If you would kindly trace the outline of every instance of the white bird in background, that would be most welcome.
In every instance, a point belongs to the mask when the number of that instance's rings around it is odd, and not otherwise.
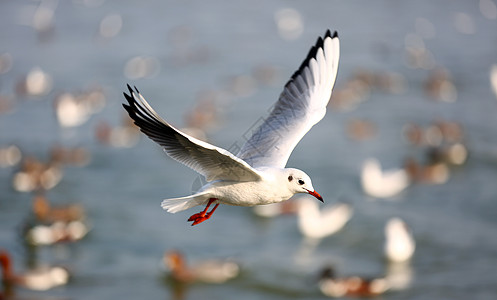
[[[387,223],[385,227],[385,244],[384,248],[385,256],[390,262],[405,262],[409,260],[413,256],[415,249],[415,241],[408,226],[404,221],[399,218],[391,218]]]
[[[13,266],[13,261],[9,252],[0,248],[0,265],[2,273],[2,278],[4,287],[8,288],[12,286],[18,286],[27,289],[37,291],[44,291],[67,284],[70,276],[69,272],[65,268],[57,266],[40,266],[34,269],[29,270],[22,273],[16,273]]]
[[[321,239],[337,232],[345,226],[345,225],[350,219],[353,213],[353,208],[348,203],[338,203],[332,206],[325,208],[320,211],[317,203],[306,197],[300,197],[298,205],[298,224],[300,232],[307,238],[316,239]]]
[[[299,68],[289,80],[270,114],[248,140],[236,156],[225,150],[194,138],[176,129],[159,116],[146,101],[136,88],[132,90],[128,84],[129,94],[123,93],[128,103],[123,105],[137,126],[151,139],[161,145],[169,156],[191,168],[205,177],[207,182],[197,193],[189,196],[164,200],[161,205],[167,211],[173,213],[200,205],[206,205],[204,210],[187,219],[195,225],[209,219],[220,204],[243,206],[251,206],[275,203],[287,200],[297,193],[308,193],[322,201],[322,197],[314,190],[310,177],[300,169],[284,168],[295,146],[312,127],[324,117],[337,74],[339,55],[339,40],[336,32],[332,34],[328,29],[323,39],[319,38]],[[214,204],[212,210],[208,212],[209,207]]]
[[[319,288],[324,295],[333,298],[342,298],[346,297],[357,298],[375,297],[381,295],[390,289],[387,279],[381,277],[375,278],[366,278],[358,276],[354,276],[338,277],[333,267],[326,267],[321,272],[319,280]]]
[[[409,262],[415,251],[415,241],[407,224],[399,218],[391,218],[387,223],[385,227],[385,238],[384,251],[385,257],[389,262],[386,268],[385,278],[391,290],[404,290],[410,287],[414,274]]]
[[[383,171],[378,160],[371,158],[364,162],[361,174],[361,182],[364,192],[371,196],[379,198],[388,198],[396,195],[406,188],[410,184],[408,173],[403,169],[394,169]]]
[[[63,93],[57,97],[54,104],[56,113],[57,120],[62,127],[76,127],[81,125],[87,121],[90,117],[90,113],[88,105],[83,101],[81,99],[70,93]]]
[[[189,265],[186,262],[184,254],[178,251],[169,251],[164,254],[163,261],[164,265],[170,270],[172,278],[176,281],[186,283],[196,282],[213,283],[220,284],[225,282],[238,276],[240,272],[240,266],[236,263],[230,260],[206,260]]]

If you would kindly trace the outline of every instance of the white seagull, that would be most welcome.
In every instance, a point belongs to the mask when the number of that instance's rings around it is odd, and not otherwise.
[[[206,205],[204,210],[191,216],[188,220],[193,222],[192,226],[209,219],[220,204],[240,206],[255,206],[281,202],[287,200],[297,193],[309,193],[321,201],[322,197],[314,190],[310,177],[299,169],[285,167],[291,153],[296,145],[310,129],[324,117],[338,71],[339,51],[339,40],[336,32],[332,33],[328,30],[323,38],[319,37],[315,45],[311,49],[299,68],[290,78],[269,116],[247,141],[236,156],[226,150],[189,136],[172,126],[158,115],[146,101],[137,89],[133,89],[128,85],[129,94],[123,93],[128,103],[123,105],[129,115],[142,132],[161,146],[170,157],[198,172],[206,178],[207,183],[194,194],[189,196],[163,200],[161,207],[172,214],[199,205]],[[211,211],[207,211],[212,204],[216,204]]]
[[[361,175],[361,184],[365,193],[373,197],[380,198],[389,198],[395,196],[409,186],[410,182],[409,177],[405,169],[397,169],[383,170],[379,161],[373,158],[370,158],[363,163]]]
[[[387,223],[385,227],[385,237],[384,252],[387,259],[391,262],[397,262],[395,263],[405,262],[411,259],[415,251],[416,244],[409,227],[406,222],[399,218],[391,218]]]
[[[300,231],[306,238],[318,240],[334,234],[343,228],[350,219],[353,213],[353,209],[352,206],[346,203],[338,203],[330,207],[326,207],[321,211],[316,203],[310,199],[302,197],[299,201],[298,206],[298,226]]]

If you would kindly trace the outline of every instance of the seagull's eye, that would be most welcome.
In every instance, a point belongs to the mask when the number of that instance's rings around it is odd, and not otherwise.
[[[288,180],[290,183],[293,179],[293,176],[289,175],[291,176],[288,176]]]
[[[303,180],[299,179],[298,182],[299,185],[303,185],[305,182]]]

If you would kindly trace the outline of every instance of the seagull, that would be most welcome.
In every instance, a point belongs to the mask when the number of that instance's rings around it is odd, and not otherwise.
[[[350,297],[357,298],[374,297],[382,294],[390,288],[388,281],[384,277],[371,278],[367,278],[356,276],[338,277],[333,267],[327,266],[321,272],[318,285],[321,291],[325,296],[336,298]]]
[[[215,260],[213,259],[201,261],[191,265],[187,264],[184,254],[176,250],[169,251],[164,254],[163,259],[164,266],[170,269],[171,275],[175,281],[185,283],[199,282],[208,283],[215,283],[220,284],[225,282],[238,276],[240,272],[240,266],[236,263],[230,260]]]
[[[346,203],[338,203],[332,206],[320,210],[316,202],[312,201],[310,199],[302,197],[299,201],[298,206],[298,224],[300,232],[307,238],[318,240],[334,234],[343,228],[350,219],[353,213],[353,209],[352,206]]]
[[[298,69],[286,84],[270,114],[241,148],[236,156],[228,151],[195,138],[175,128],[158,115],[135,86],[134,90],[128,85],[129,94],[123,93],[128,103],[123,105],[129,115],[144,134],[160,145],[171,158],[191,168],[205,177],[207,183],[194,194],[189,196],[162,200],[161,207],[168,212],[174,213],[205,204],[205,209],[191,216],[188,221],[196,225],[210,218],[220,204],[239,206],[255,206],[281,202],[287,200],[297,193],[308,193],[323,202],[323,198],[313,187],[310,177],[304,172],[298,169],[285,167],[293,149],[308,131],[325,116],[327,107],[337,76],[339,56],[339,40],[337,32],[332,33],[328,29],[323,38],[319,37]]]
[[[405,262],[411,259],[415,251],[415,241],[413,237],[410,229],[406,222],[399,218],[391,218],[387,223],[384,230],[385,232],[385,237],[384,252],[387,259],[391,262]]]
[[[368,158],[363,164],[361,174],[361,184],[365,193],[373,197],[380,198],[389,198],[395,196],[409,186],[410,182],[407,172],[403,169],[398,169],[382,170],[380,162],[374,158]]]
[[[0,249],[0,264],[2,275],[3,284],[6,291],[7,290],[15,286],[23,287],[23,288],[36,291],[45,291],[60,286],[66,285],[70,277],[69,273],[66,269],[59,266],[41,266],[34,269],[28,270],[23,273],[16,273],[13,266],[13,261],[10,253],[3,249]]]

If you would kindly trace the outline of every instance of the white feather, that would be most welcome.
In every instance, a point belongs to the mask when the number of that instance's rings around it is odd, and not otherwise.
[[[174,213],[185,210],[192,207],[204,204],[207,202],[208,197],[206,192],[201,192],[203,193],[198,193],[193,195],[182,197],[176,198],[164,199],[161,204],[161,207],[168,212]]]
[[[323,45],[312,49],[317,52],[303,65],[286,85],[270,115],[242,147],[237,156],[244,160],[253,167],[266,166],[284,168],[295,146],[310,129],[324,117],[335,81],[338,69],[339,49],[339,41],[337,36],[333,36],[328,32],[323,41]]]

